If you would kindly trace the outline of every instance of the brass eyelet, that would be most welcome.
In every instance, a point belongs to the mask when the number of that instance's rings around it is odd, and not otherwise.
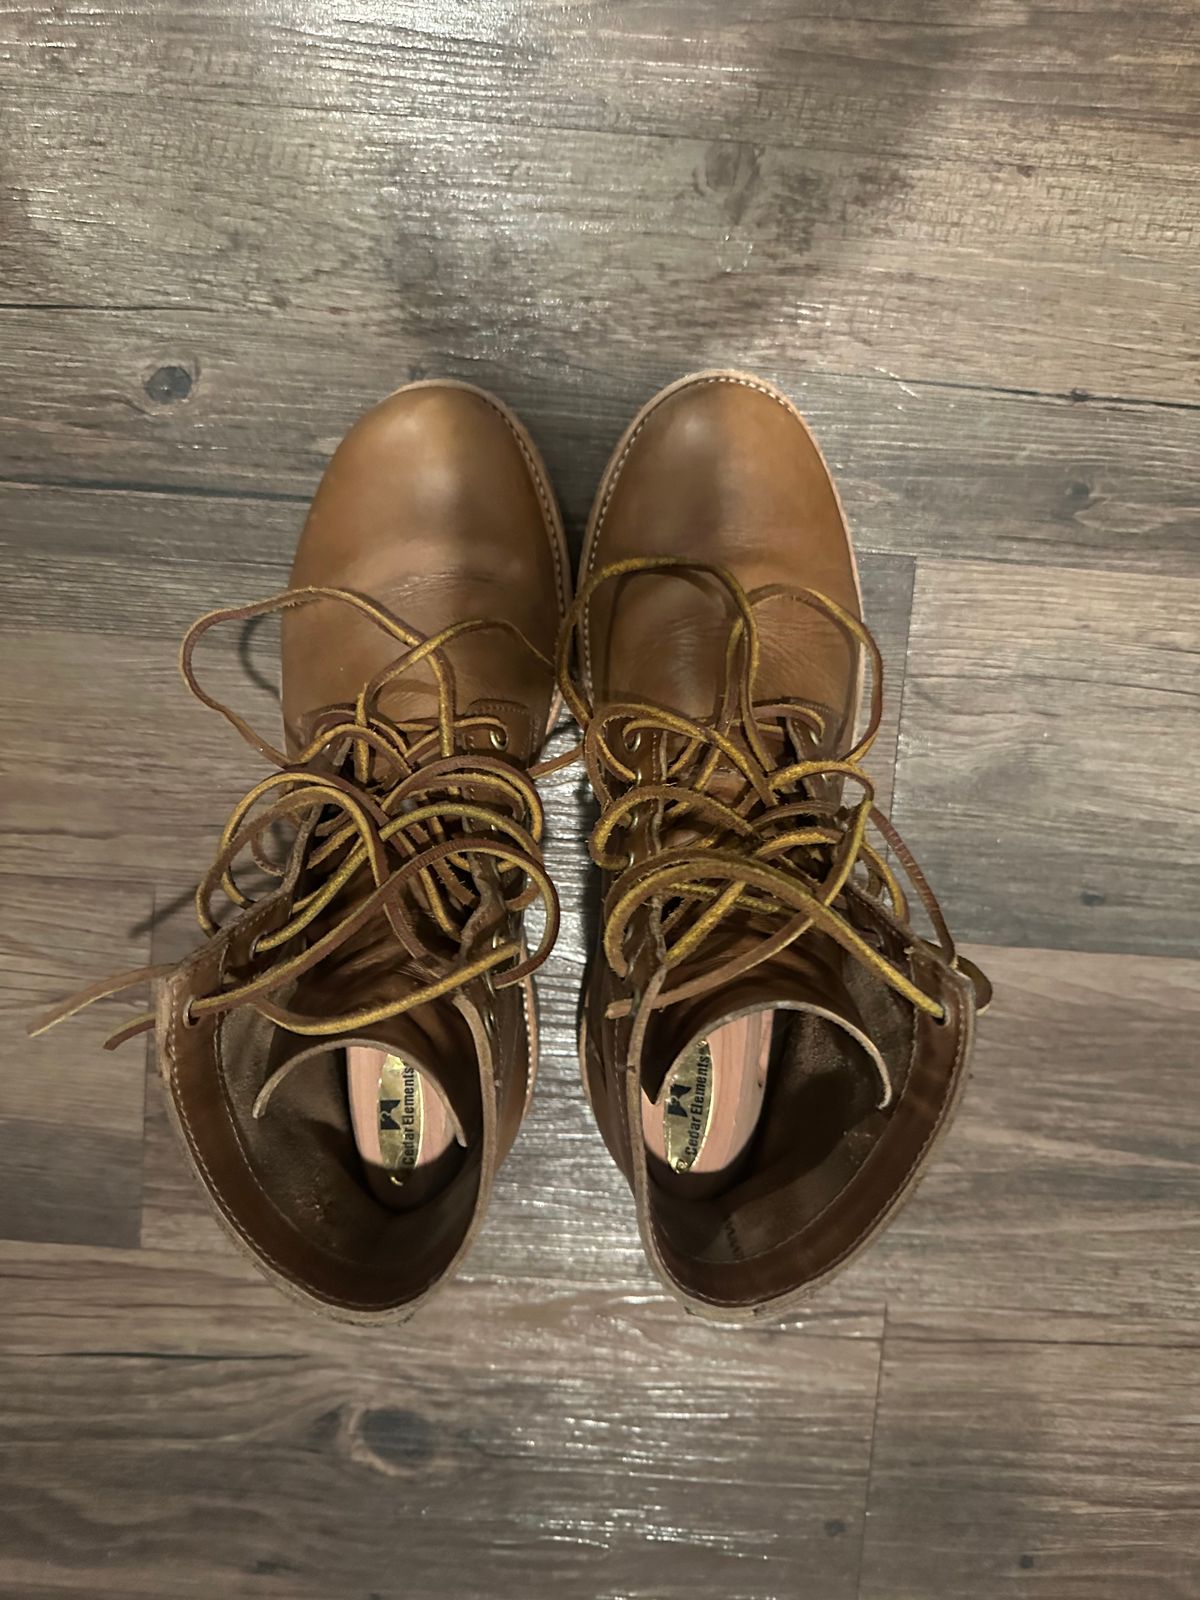
[[[502,728],[498,729],[492,727],[489,732],[490,741],[493,747],[498,750],[506,750],[508,743],[508,734],[506,729]]]

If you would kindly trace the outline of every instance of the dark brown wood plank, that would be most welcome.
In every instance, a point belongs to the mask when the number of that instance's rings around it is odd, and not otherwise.
[[[914,3],[844,15],[832,23],[763,3],[731,19],[713,4],[682,36],[663,2],[605,28],[588,11],[562,22],[553,10],[448,29],[437,19],[364,28],[312,69],[315,42],[299,28],[233,25],[220,41],[185,24],[185,45],[119,10],[97,34],[86,12],[15,18],[9,189],[15,217],[3,270],[15,302],[96,306],[138,305],[349,313],[360,327],[397,317],[435,339],[450,325],[476,356],[558,348],[580,356],[638,351],[673,325],[662,306],[703,307],[688,341],[709,359],[716,340],[752,365],[802,341],[806,362],[826,368],[1195,401],[1196,293],[1188,270],[1196,220],[1188,180],[1196,53],[1183,0],[1144,15],[1048,7],[1030,35],[1005,10],[965,26],[947,0],[934,14]],[[364,93],[353,60],[371,52],[374,82]]]
[[[890,1335],[886,1341],[872,1470],[861,1595],[864,1600],[892,1600],[899,1595],[968,1600],[1004,1595],[1074,1600],[1122,1600],[1141,1592],[1166,1600],[1194,1600],[1200,1568],[1200,1520],[1194,1488],[1200,1468],[1200,1428],[1196,1419],[1197,1351],[963,1341],[931,1344]]]
[[[117,1132],[6,1116],[0,1120],[0,1228],[6,1238],[116,1246],[133,1246],[139,1238],[143,1142],[140,1128]],[[90,1083],[77,1085],[79,1101],[89,1101],[95,1091]],[[62,1069],[60,1041],[58,1068]],[[88,1115],[86,1102],[80,1116]]]
[[[878,643],[883,663],[883,717],[877,737],[864,765],[876,783],[876,802],[885,812],[891,804],[908,647],[915,564],[909,560],[864,554],[859,563],[864,618]]]
[[[144,1050],[136,1045],[120,1055],[102,1051],[103,1039],[139,1008],[127,1001],[89,1012],[34,1040],[26,1037],[26,1025],[38,1013],[98,976],[144,964],[149,954],[151,893],[145,882],[98,883],[85,877],[62,878],[7,874],[0,881],[5,913],[0,940],[0,1161],[0,1238],[130,1246],[138,1240],[142,1181]],[[60,815],[69,816],[70,798],[63,794]],[[53,869],[53,855],[36,859]]]
[[[1195,1092],[1195,1042],[1200,1030],[1200,963],[1139,957],[976,947],[971,952],[995,982],[996,1000],[980,1022],[971,1080],[958,1118],[915,1198],[878,1242],[841,1280],[841,1292],[886,1298],[890,1327],[920,1338],[1200,1344],[1194,1265],[1200,1255],[1200,1109]]]
[[[59,862],[118,875],[132,869],[155,874],[174,892],[205,867],[225,814],[258,774],[262,761],[222,721],[193,702],[177,676],[175,642],[195,616],[214,607],[257,599],[285,585],[302,509],[190,497],[175,501],[152,495],[72,493],[56,504],[53,490],[31,496],[37,514],[14,531],[11,606],[0,634],[0,664],[12,685],[0,771],[11,779],[9,836],[0,843],[0,860],[16,868],[28,850],[52,846]],[[905,660],[913,565],[909,559],[866,553],[861,561],[866,613],[881,643],[888,671],[888,712],[873,767],[885,798],[890,787]],[[268,732],[279,725],[273,690],[279,669],[270,625],[249,632],[233,626],[212,636],[196,660],[205,683]],[[84,747],[64,746],[58,730],[74,724],[94,731]],[[571,838],[580,832],[574,809],[556,823]],[[578,784],[569,779],[572,806],[583,798]],[[18,512],[26,497],[21,491],[7,498]]]
[[[1200,629],[1200,582],[943,561],[918,564],[894,813],[963,936],[993,943],[1184,955],[1200,952],[1192,887],[1200,867],[1200,661],[1195,646]]]
[[[242,1260],[142,1251],[84,1251],[0,1244],[5,1293],[4,1437],[26,1463],[5,1508],[0,1593],[24,1594],[33,1576],[66,1592],[158,1594],[168,1565],[176,1589],[301,1596],[386,1589],[396,1552],[378,1533],[406,1506],[415,1512],[405,1551],[408,1592],[436,1594],[453,1550],[456,1593],[527,1594],[530,1581],[580,1597],[612,1583],[631,1595],[682,1595],[719,1582],[721,1594],[760,1595],[791,1590],[802,1572],[820,1572],[830,1595],[854,1595],[881,1319],[817,1313],[787,1333],[753,1329],[735,1337],[680,1316],[662,1297],[624,1287],[555,1283],[456,1281],[416,1324],[374,1332],[300,1315]]]

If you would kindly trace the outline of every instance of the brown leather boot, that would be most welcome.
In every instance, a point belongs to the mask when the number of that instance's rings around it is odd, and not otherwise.
[[[586,1086],[609,1150],[632,1185],[645,1249],[660,1278],[694,1311],[723,1321],[781,1314],[863,1248],[908,1194],[961,1094],[982,977],[957,957],[936,901],[886,818],[872,807],[872,785],[860,766],[880,722],[880,660],[863,622],[855,561],[837,493],[813,437],[789,400],[758,379],[722,372],[687,378],[652,400],[621,441],[600,488],[590,522],[575,603],[558,652],[564,690],[583,729],[589,777],[602,809],[590,846],[605,875],[601,948],[588,976],[580,1045]],[[867,840],[871,822],[904,867],[930,917],[932,939],[914,933],[903,889],[883,849]],[[855,738],[866,667],[872,684],[866,733]],[[572,634],[578,633],[578,683],[567,673]]]
[[[407,1316],[461,1262],[483,1218],[496,1170],[516,1135],[534,1082],[536,1037],[530,974],[549,951],[558,924],[555,898],[541,862],[542,811],[530,775],[557,707],[551,658],[569,584],[561,522],[539,458],[523,428],[497,400],[464,385],[431,382],[403,389],[361,419],[338,449],[319,488],[298,548],[290,590],[266,602],[201,618],[183,643],[183,674],[200,698],[226,716],[274,768],[235,809],[196,901],[207,942],[178,966],[120,975],[60,1007],[43,1025],[147,977],[154,979],[156,1010],[119,1031],[110,1045],[153,1026],[170,1106],[199,1178],[229,1231],[284,1289],[350,1320]],[[277,749],[198,687],[191,664],[196,641],[211,625],[281,611],[285,749]],[[540,896],[547,908],[545,937],[531,958],[520,937],[521,912]],[[286,840],[265,892],[254,897],[247,886],[281,829]],[[234,906],[219,923],[211,903],[221,888]]]

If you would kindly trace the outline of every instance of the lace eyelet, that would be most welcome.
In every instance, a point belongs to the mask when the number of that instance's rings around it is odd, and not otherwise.
[[[493,747],[498,750],[505,750],[508,745],[508,735],[507,730],[503,728],[499,729],[491,728],[489,732],[490,741]]]
[[[185,1003],[181,1015],[182,1025],[189,1030],[197,1028],[201,1025],[201,1019],[195,1017],[192,1011],[192,1003],[190,999]]]
[[[626,752],[631,755],[637,753],[641,746],[642,740],[642,730],[634,730],[632,734],[626,733],[624,741]]]

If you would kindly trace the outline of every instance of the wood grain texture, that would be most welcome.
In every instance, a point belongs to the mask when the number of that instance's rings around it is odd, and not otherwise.
[[[787,1375],[749,1386],[711,1364],[685,1388],[631,1371],[580,1377],[481,1368],[472,1374],[445,1353],[415,1370],[401,1348],[381,1365],[278,1356],[163,1359],[141,1357],[9,1359],[1,1364],[5,1440],[27,1463],[0,1513],[6,1549],[17,1553],[0,1593],[23,1594],[34,1575],[90,1595],[94,1568],[129,1595],[158,1595],[168,1567],[174,1592],[301,1597],[397,1592],[397,1563],[403,1561],[403,1593],[427,1600],[554,1593],[582,1597],[604,1592],[682,1600],[707,1584],[730,1596],[763,1597],[794,1589],[818,1559],[834,1600],[856,1591],[858,1551],[852,1528],[861,1515],[878,1355],[874,1343],[812,1341],[803,1389]],[[768,1464],[756,1444],[768,1418],[775,1446]],[[771,1509],[778,1495],[795,1509],[782,1526]],[[74,1417],[70,1441],[60,1433],[60,1405]],[[626,1463],[620,1478],[609,1471],[615,1453]]]
[[[927,562],[918,570],[897,774],[895,818],[943,897],[960,936],[995,943],[1195,956],[1200,950],[1194,902],[1181,888],[1200,871],[1200,581],[968,563]]]
[[[509,0],[247,6],[239,0],[66,0],[49,8],[0,0],[0,803],[0,1031],[0,1596],[43,1600],[574,1597],[631,1600],[1109,1600],[1197,1598],[1198,1147],[1194,1073],[1200,990],[1195,928],[1200,481],[1195,161],[1200,57],[1192,1],[957,0]],[[515,406],[536,433],[576,536],[613,441],[654,389],[704,364],[755,368],[797,398],[836,472],[861,551],[867,613],[888,663],[887,715],[873,770],[951,915],[997,983],[961,1114],[920,1192],[878,1244],[784,1328],[723,1331],[683,1317],[650,1280],[625,1183],[603,1150],[577,1079],[575,1008],[597,910],[582,840],[593,813],[577,772],[548,780],[548,864],[564,899],[563,937],[539,980],[543,1050],[537,1095],[466,1271],[414,1325],[373,1333],[299,1314],[226,1242],[188,1170],[139,1045],[105,1056],[99,1041],[131,1008],[110,1003],[32,1045],[20,1032],[28,1013],[97,974],[192,947],[191,885],[259,761],[178,684],[174,645],[195,614],[280,588],[316,478],[355,416],[408,378],[443,374],[485,384]],[[276,726],[274,642],[268,629],[204,646],[204,681],[266,728]]]
[[[843,1276],[843,1292],[884,1297],[891,1327],[937,1338],[968,1327],[979,1337],[1200,1344],[1196,1273],[1200,1257],[1200,1114],[1194,1084],[1200,1016],[1200,963],[1121,956],[975,947],[971,951],[995,983],[996,999],[981,1020],[968,1090],[954,1126],[913,1202],[873,1249]]]
[[[854,1595],[882,1319],[817,1313],[787,1331],[752,1330],[738,1340],[682,1317],[659,1295],[570,1283],[562,1270],[545,1286],[461,1279],[416,1323],[399,1330],[346,1329],[295,1311],[243,1261],[150,1250],[100,1252],[0,1244],[6,1287],[3,1430],[11,1459],[24,1464],[4,1509],[0,1593],[23,1595],[33,1579],[75,1593],[159,1594],[167,1566],[176,1592],[300,1596],[395,1591],[395,1536],[404,1524],[404,1592],[426,1596],[623,1593],[644,1597],[705,1592],[760,1598],[796,1589],[805,1571],[819,1566],[833,1596]],[[767,1427],[774,1444],[766,1457],[758,1444]]]
[[[142,1194],[143,1058],[137,1047],[118,1055],[102,1051],[104,1038],[137,1011],[129,1002],[83,1016],[76,1025],[30,1041],[24,1031],[31,1018],[102,972],[137,966],[149,959],[151,892],[146,883],[103,884],[85,879],[9,874],[0,878],[5,913],[0,945],[0,1238],[131,1246],[138,1241]],[[64,817],[70,809],[66,793],[61,802]]]
[[[10,630],[79,629],[95,640],[98,654],[106,649],[102,635],[146,640],[146,653],[167,665],[187,626],[207,610],[259,600],[285,587],[306,506],[208,494],[182,497],[144,493],[46,490],[0,486],[0,549],[4,554],[6,583],[4,626]]]
[[[1026,1596],[1040,1600],[1121,1600],[1144,1591],[1166,1600],[1194,1600],[1200,1568],[1200,1518],[1194,1488],[1200,1468],[1200,1422],[1196,1402],[1196,1351],[977,1341],[932,1344],[891,1336],[886,1341],[875,1442],[861,1593],[863,1600],[921,1600],[930,1595],[979,1600],[981,1596]]]
[[[0,779],[6,794],[6,826],[0,837],[0,869],[20,872],[33,855],[60,873],[75,872],[111,881],[195,881],[210,863],[228,811],[265,770],[263,762],[224,721],[195,702],[179,680],[175,647],[164,640],[143,641],[134,633],[99,635],[48,628],[23,633],[0,629],[0,673],[6,686],[6,734],[0,754]],[[210,691],[269,727],[278,728],[278,702],[239,655],[237,629],[197,651],[197,670]],[[268,641],[256,633],[253,647],[270,663]]]
[[[482,23],[464,7],[398,20],[378,8],[355,29],[322,18],[247,24],[232,7],[197,31],[168,3],[95,22],[88,8],[13,14],[9,94],[9,246],[2,264],[15,303],[129,306],[129,252],[138,258],[136,305],[353,315],[360,327],[397,318],[435,340],[449,325],[475,356],[523,360],[532,349],[627,356],[664,332],[663,304],[703,305],[688,342],[706,362],[731,341],[750,365],[785,347],[829,371],[896,370],[904,375],[1195,402],[1196,292],[1187,272],[1197,224],[1187,184],[1196,49],[1184,0],[1140,16],[1138,29],[1050,6],[1030,33],[1009,3],[985,5],[964,22],[958,8],[907,3],[828,19],[764,0],[731,18],[711,3],[683,30],[662,2],[636,9],[500,6]],[[340,40],[313,71],[315,50],[334,32]]]
[[[54,604],[38,563],[91,553],[99,600],[118,552],[157,562],[166,550],[210,560],[226,585],[240,572],[253,579],[265,554],[286,565],[304,508],[337,441],[360,413],[410,376],[444,374],[484,383],[517,407],[538,438],[571,525],[581,529],[609,451],[640,404],[701,356],[679,337],[617,363],[604,351],[575,366],[570,353],[535,352],[520,365],[442,346],[431,350],[402,330],[359,332],[338,322],[273,314],[264,318],[0,311],[0,379],[14,403],[0,409],[0,478],[27,480],[27,487],[0,484],[0,540],[16,565],[15,598],[23,612]],[[836,474],[859,544],[867,550],[1196,575],[1200,542],[1200,412],[968,390],[881,376],[851,380],[810,370],[804,353],[775,350],[762,367],[808,414]],[[38,486],[90,483],[118,490],[110,501],[78,494],[60,503]],[[150,585],[152,573],[141,567],[131,596],[118,595],[116,617]],[[716,354],[724,363],[745,364],[745,353],[731,342]],[[195,507],[177,490],[217,492]],[[140,495],[130,486],[171,491]]]

